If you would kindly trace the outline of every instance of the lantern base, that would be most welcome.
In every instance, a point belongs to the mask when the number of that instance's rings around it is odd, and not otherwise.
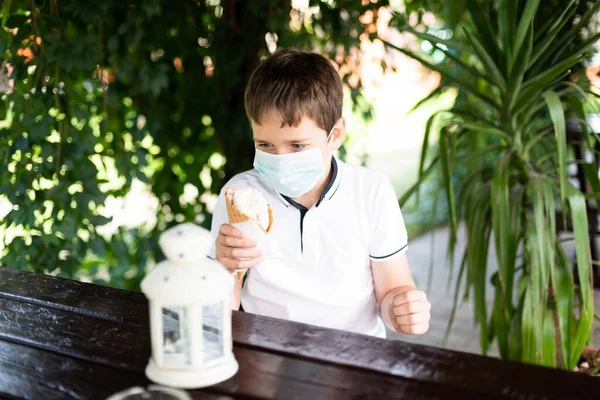
[[[182,370],[175,371],[170,369],[157,367],[151,358],[145,370],[147,378],[156,383],[176,388],[189,389],[201,388],[211,386],[229,379],[237,373],[239,366],[233,355],[229,359],[220,365],[203,370],[188,371]]]

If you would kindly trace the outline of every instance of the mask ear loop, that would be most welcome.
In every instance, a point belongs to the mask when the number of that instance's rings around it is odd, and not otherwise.
[[[327,137],[323,143],[320,148],[322,150],[325,145],[329,140],[332,135],[333,131],[334,131],[336,127],[334,124],[334,126],[329,133]]]

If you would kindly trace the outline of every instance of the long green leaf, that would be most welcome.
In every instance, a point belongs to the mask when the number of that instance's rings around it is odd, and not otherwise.
[[[532,298],[532,290],[527,290],[524,296],[524,300],[521,323],[522,361],[528,363],[536,363],[537,345],[536,330],[535,326],[536,322],[533,314],[534,306]]]
[[[453,161],[450,157],[450,142],[452,139],[447,130],[443,129],[440,136],[440,160],[442,171],[443,182],[446,191],[448,208],[449,209],[451,229],[449,241],[449,253],[452,253],[456,242],[456,237],[458,226],[456,205],[454,192],[454,188],[452,180],[452,165]]]
[[[494,177],[492,183],[492,198],[493,200],[491,208],[492,212],[491,219],[494,236],[498,268],[500,273],[499,278],[500,287],[503,293],[506,291],[506,286],[510,284],[512,287],[512,282],[507,282],[507,269],[515,266],[508,266],[509,259],[509,255],[511,251],[510,212],[510,186],[509,182],[510,172],[510,154],[501,157],[495,170]]]
[[[588,95],[584,95],[580,96],[571,96],[567,98],[568,105],[570,110],[575,114],[575,118],[579,121],[583,136],[583,141],[588,147],[588,149],[594,149],[596,140],[595,136],[592,133],[591,135],[586,118],[586,112],[584,109],[584,105],[582,100],[586,99]],[[597,155],[595,151],[592,151],[592,158],[595,162],[597,159]]]
[[[524,82],[523,87],[525,89],[532,89],[535,91],[543,90],[549,86],[553,82],[560,77],[572,67],[584,58],[582,54],[577,54],[565,59],[559,63],[554,65],[543,72]]]
[[[536,32],[534,40],[537,41],[543,36],[547,36],[551,32],[560,24],[565,22],[567,22],[563,20],[564,15],[571,10],[576,8],[576,0],[570,0],[569,4],[564,7],[558,8],[550,17],[543,20],[540,27],[536,26]]]
[[[439,96],[448,89],[448,87],[440,85],[429,94],[425,97],[418,101],[406,114],[407,116],[418,109],[426,103],[438,97]]]
[[[589,312],[593,310],[593,299],[590,292],[590,296],[587,301],[588,305],[585,310],[582,310],[581,315],[576,323],[576,328],[572,340],[571,359],[569,363],[569,367],[572,368],[577,365],[579,358],[592,333],[593,321],[593,315]]]
[[[594,164],[590,163],[585,163],[581,164],[582,169],[583,168],[586,178],[595,194],[600,194],[600,180],[598,174],[598,170]]]
[[[510,237],[509,248],[506,252],[505,257],[507,266],[506,270],[505,283],[506,287],[505,306],[509,320],[513,317],[514,310],[513,303],[515,278],[517,267],[517,257],[522,238],[522,221],[523,217],[524,189],[518,186],[513,186],[510,192]]]
[[[448,111],[453,115],[462,119],[462,121],[453,121],[459,123],[465,123],[474,124],[470,127],[475,131],[488,129],[495,130],[495,134],[502,135],[502,131],[495,123],[494,119],[488,119],[484,118],[480,115],[478,115],[458,107],[455,107]],[[475,128],[474,127],[479,125],[482,129]],[[511,137],[509,136],[507,139]]]
[[[435,230],[437,222],[438,214],[438,209],[439,199],[441,195],[439,191],[434,191],[433,198],[430,215],[431,215],[431,220],[429,226],[430,235],[431,239],[430,246],[430,254],[435,254]],[[427,285],[427,291],[431,293],[432,289],[433,279],[435,263],[435,257],[431,256],[429,261],[429,265]]]
[[[558,321],[560,336],[560,343],[563,361],[563,367],[567,370],[572,370],[574,366],[570,365],[570,360],[572,360],[571,349],[571,335],[573,320],[573,309],[574,285],[570,262],[563,249],[558,242],[556,246],[558,257],[555,271],[553,271],[553,284],[556,297],[556,309],[555,314]]]
[[[543,318],[542,350],[541,365],[549,367],[557,367],[557,348],[556,337],[554,327],[554,322],[552,313],[546,312]]]
[[[568,197],[575,238],[577,262],[577,267],[579,275],[580,287],[583,302],[582,306],[583,308],[582,312],[592,310],[591,314],[593,315],[593,302],[591,310],[588,303],[591,296],[592,290],[590,277],[591,269],[587,211],[584,196],[578,190],[572,190]]]
[[[593,54],[594,50],[593,46],[600,40],[600,33],[597,33],[588,39],[578,47],[571,51],[571,55],[582,55],[584,58],[589,55]],[[560,59],[567,58],[563,54],[566,49],[567,51],[567,45],[566,45],[554,54],[550,62],[552,64],[556,64]],[[574,40],[574,38],[571,39]]]
[[[418,179],[416,183],[411,186],[399,199],[399,206],[404,207],[409,199],[418,192],[419,188],[435,169],[440,159],[439,155],[432,160],[432,161],[428,167],[423,172]],[[460,163],[462,162],[466,162],[472,159],[477,159],[486,154],[501,150],[506,146],[494,145],[485,148],[478,152],[465,154],[456,158],[456,162]],[[464,183],[472,181],[477,177],[485,173],[487,167],[473,172],[465,178]]]
[[[439,157],[436,157],[431,163],[427,169],[423,172],[417,182],[410,187],[402,196],[398,201],[400,207],[404,207],[406,203],[419,189],[428,176],[434,171],[436,166],[439,161]]]
[[[548,109],[552,120],[555,132],[558,153],[560,188],[560,195],[564,205],[567,194],[567,184],[568,180],[567,171],[567,164],[566,160],[567,154],[566,129],[564,110],[560,99],[556,93],[552,91],[548,91],[543,94],[545,100],[548,105]]]
[[[542,82],[538,81],[535,85],[531,85],[526,89],[522,90],[516,103],[513,112],[516,117],[525,113],[527,119],[533,116],[545,108],[544,101],[540,101],[541,96],[545,90],[552,87],[570,74],[570,70],[566,70],[561,75],[554,77],[547,77],[548,79]]]
[[[556,237],[556,224],[555,220],[556,216],[555,200],[551,184],[546,179],[542,184],[542,189],[540,193],[543,199],[545,218],[545,226],[543,234],[545,234],[544,244],[545,260],[546,265],[543,270],[546,275],[543,277],[544,287],[546,291],[545,299],[555,294],[552,284],[552,280],[555,274],[557,257],[556,252],[556,244],[558,241]],[[556,367],[558,362],[557,354],[563,353],[556,351],[556,337],[560,332],[554,330],[555,313],[552,311],[556,308],[552,301],[546,300],[547,307],[544,315],[545,323],[549,323],[552,330],[551,336],[544,335],[543,344],[543,353],[545,358],[550,362],[549,366]]]
[[[579,289],[581,297],[580,312],[580,317],[576,324],[575,336],[572,343],[571,356],[570,364],[573,365],[581,353],[591,333],[594,311],[594,306],[592,294],[591,269],[589,241],[587,210],[584,196],[578,190],[572,190],[568,198],[573,227],[575,238],[577,265],[577,269],[579,278]]]
[[[550,127],[542,130],[538,132],[533,136],[526,141],[524,146],[523,153],[528,157],[531,150],[536,144],[539,141],[543,139],[549,134],[553,132],[554,132],[554,128]]]
[[[423,140],[419,165],[419,180],[422,178],[425,164],[427,158],[429,146],[430,137],[434,124],[439,116],[445,113],[453,115],[471,118],[475,119],[476,116],[468,112],[464,112],[458,109],[454,108],[450,110],[441,110],[435,113],[429,117],[426,123],[425,131]],[[417,202],[418,200],[418,191],[417,193]]]
[[[384,44],[418,61],[426,67],[441,74],[451,81],[459,84],[464,89],[476,97],[493,107],[497,109],[498,106],[495,100],[489,96],[481,92],[476,85],[460,76],[452,73],[448,71],[444,68],[438,65],[433,64],[422,57],[408,50],[403,49],[384,40],[383,39]]]
[[[439,111],[430,116],[426,123],[421,152],[419,166],[419,174],[418,179],[420,182],[423,178],[424,168],[428,153],[431,132],[437,116],[439,115]],[[419,191],[417,191],[417,202],[419,202]]]
[[[497,274],[493,282],[495,288],[493,308],[490,326],[494,328],[495,334],[498,340],[498,345],[501,357],[504,359],[509,359],[509,338],[510,328],[508,316],[508,312],[505,308],[505,292],[500,281],[500,278]],[[492,338],[490,336],[490,343]]]
[[[487,320],[487,304],[486,297],[487,275],[487,261],[489,245],[490,233],[488,218],[490,194],[487,190],[485,193],[479,193],[479,197],[474,197],[476,200],[471,209],[473,214],[472,223],[468,226],[469,234],[469,240],[467,244],[468,260],[472,278],[471,284],[474,292],[474,298],[475,318],[480,327],[480,344],[483,354],[487,354],[489,350],[489,326]]]
[[[520,97],[524,100],[536,93],[546,90],[548,87],[558,79],[569,73],[569,69],[583,59],[583,55],[576,55],[566,59],[528,80],[523,83],[523,92]]]
[[[480,132],[490,134],[488,135],[498,136],[504,139],[508,143],[512,143],[512,137],[501,129],[491,126],[482,121],[480,122],[462,122],[458,124],[465,129],[471,130],[476,132]]]
[[[494,323],[500,351],[504,358],[508,357],[509,349],[508,342],[510,314],[512,307],[512,283],[514,278],[515,268],[514,264],[516,251],[512,238],[513,233],[511,223],[513,219],[511,213],[510,184],[510,154],[505,154],[500,159],[495,171],[492,183],[492,226],[496,248],[496,257],[498,261],[498,269],[499,273],[497,277],[495,298],[492,319]]]
[[[455,287],[454,291],[451,311],[449,317],[444,335],[442,342],[443,345],[446,345],[452,328],[455,321],[456,316],[459,304],[460,287],[464,277],[467,266],[467,252],[465,251],[461,262],[459,272],[455,282]],[[469,286],[468,279],[465,283],[465,292]]]
[[[521,111],[526,111],[523,115],[522,120],[531,122],[526,124],[526,129],[528,129],[534,124],[540,122],[540,117],[546,120],[547,110],[547,105],[540,92],[539,91],[534,99],[530,100],[529,102]],[[568,87],[559,90],[560,87],[565,86],[566,83],[570,83],[563,80],[557,83],[553,86],[554,90],[561,99],[567,99],[571,96],[576,94],[576,90],[572,87]],[[568,70],[563,77],[568,76],[570,72]]]
[[[577,9],[576,4],[573,2],[567,6],[555,20],[549,19],[549,22],[554,22],[547,32],[544,31],[543,39],[538,43],[537,42],[538,38],[537,33],[535,38],[536,44],[528,68],[533,66],[541,57],[546,55],[548,49],[552,43],[554,43],[558,34],[564,26],[571,18]]]
[[[590,20],[600,9],[600,2],[596,2],[591,6],[581,18],[576,25],[572,27],[569,31],[558,36],[556,40],[551,41],[551,46],[544,50],[536,64],[536,69],[543,67],[552,56],[566,47],[566,42],[579,35],[582,29],[584,29],[588,24]]]
[[[524,294],[529,285],[529,278],[524,272],[518,281],[517,307],[510,323],[509,336],[509,359],[515,361],[521,361],[523,358],[522,351],[523,353],[522,326],[522,319],[524,304]]]
[[[502,92],[506,92],[506,79],[502,74],[498,66],[494,61],[492,57],[488,51],[475,36],[465,29],[464,32],[467,38],[475,50],[481,62],[488,72],[490,77],[494,84],[498,86]]]
[[[529,61],[532,52],[533,40],[533,25],[530,25],[528,30],[526,33],[526,42],[522,47],[521,45],[519,51],[515,57],[516,58],[515,63],[511,65],[510,76],[508,84],[507,97],[508,101],[508,109],[512,110],[520,93]]]
[[[412,34],[423,40],[425,40],[431,43],[448,58],[452,60],[461,68],[465,71],[471,74],[473,78],[485,80],[491,84],[494,84],[485,73],[470,65],[461,60],[460,55],[465,55],[476,56],[476,53],[471,49],[456,41],[442,39],[430,34],[419,32],[408,27],[402,27],[398,29]],[[459,53],[459,56],[453,54],[453,51]],[[447,49],[453,49],[451,51]]]
[[[490,17],[485,11],[479,1],[467,1],[467,8],[471,16],[476,29],[477,36],[480,40],[482,44],[488,51],[493,59],[497,61],[498,53],[499,53],[495,35],[489,22],[490,21]]]
[[[547,311],[550,263],[554,253],[554,241],[549,241],[550,229],[546,220],[547,210],[547,197],[552,198],[552,190],[548,183],[541,178],[533,177],[529,181],[528,196],[532,206],[532,216],[527,222],[526,248],[528,260],[531,285],[526,294],[529,298],[533,307],[527,315],[527,323],[532,326],[535,349],[523,349],[529,351],[527,357],[534,357],[524,360],[528,362],[541,363],[544,357],[544,351],[547,347],[543,330],[544,318]],[[527,324],[524,320],[523,325]]]
[[[437,46],[437,48],[441,48],[440,46],[448,48],[458,52],[462,54],[475,55],[472,49],[465,45],[461,42],[456,40],[439,38],[439,37],[428,33],[420,32],[408,26],[403,26],[396,28],[401,32],[406,32],[411,34],[419,38],[419,39],[428,41]]]
[[[513,61],[517,59],[527,35],[532,35],[533,39],[533,20],[539,6],[540,0],[528,0],[519,22],[512,54],[512,58],[509,63],[509,74],[513,68]]]
[[[498,15],[498,25],[499,37],[503,53],[507,58],[507,62],[512,52],[513,42],[515,35],[517,16],[518,0],[498,0],[496,4]]]

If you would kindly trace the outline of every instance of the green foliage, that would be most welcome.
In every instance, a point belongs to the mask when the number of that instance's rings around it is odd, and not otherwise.
[[[52,273],[71,278],[88,277],[95,281],[136,290],[149,262],[160,257],[156,245],[157,233],[176,222],[194,221],[209,227],[210,219],[205,194],[216,194],[228,178],[252,166],[253,146],[243,104],[244,83],[263,57],[269,54],[269,44],[284,47],[293,46],[316,50],[344,65],[350,60],[365,29],[358,17],[383,5],[353,0],[337,4],[311,0],[312,14],[292,9],[289,1],[271,0],[222,2],[218,0],[165,2],[159,0],[98,2],[87,0],[73,2],[12,0],[1,5],[0,54],[3,74],[10,73],[11,83],[5,81],[0,106],[0,192],[11,204],[0,226],[7,236],[1,262],[11,267]],[[106,203],[129,192],[135,179],[148,184],[158,200],[157,224],[102,233],[102,227],[108,223]],[[198,188],[198,195],[186,203],[180,200],[186,184]],[[348,85],[353,101],[361,103],[360,84]]]
[[[584,89],[564,79],[574,77],[600,35],[585,31],[590,20],[600,9],[600,3],[567,1],[557,10],[549,10],[546,3],[536,0],[462,1],[465,7],[460,33],[449,39],[430,34],[426,36],[408,27],[401,29],[429,42],[446,56],[445,62],[437,63],[427,56],[386,43],[390,47],[420,61],[443,76],[441,92],[448,86],[458,87],[459,93],[455,106],[447,112],[435,114],[427,127],[439,126],[438,156],[430,157],[428,131],[423,146],[420,181],[408,193],[415,194],[432,170],[440,168],[451,221],[450,255],[454,254],[459,216],[467,228],[467,241],[455,294],[455,309],[460,299],[459,287],[465,287],[463,297],[474,296],[475,318],[480,330],[481,349],[485,354],[495,340],[503,358],[573,370],[591,334],[593,315],[590,251],[584,194],[567,180],[567,162],[574,161],[567,147],[565,118],[586,121],[583,111],[591,102]],[[573,222],[579,283],[575,285],[568,260],[557,236],[555,218],[558,210]],[[583,140],[587,150],[593,154],[597,138],[584,127]],[[457,191],[451,179],[459,165],[468,170]],[[488,271],[489,249],[492,242],[496,250],[497,271]],[[493,306],[488,308],[488,287],[490,274],[493,291]],[[600,187],[596,172],[593,187]]]

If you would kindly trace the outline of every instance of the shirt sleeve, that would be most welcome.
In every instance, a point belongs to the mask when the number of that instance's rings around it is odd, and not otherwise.
[[[372,231],[369,246],[369,253],[371,261],[380,262],[389,260],[405,252],[408,247],[408,239],[404,220],[398,202],[396,195],[389,179],[386,178],[381,180],[378,189],[375,190],[374,202],[371,206],[371,221]]]
[[[207,256],[212,259],[216,259],[215,248],[215,242],[218,236],[219,230],[221,225],[228,222],[227,212],[225,203],[224,194],[224,190],[222,190],[218,197],[214,212],[213,213],[211,227],[211,234],[212,238],[211,245],[209,252]]]

